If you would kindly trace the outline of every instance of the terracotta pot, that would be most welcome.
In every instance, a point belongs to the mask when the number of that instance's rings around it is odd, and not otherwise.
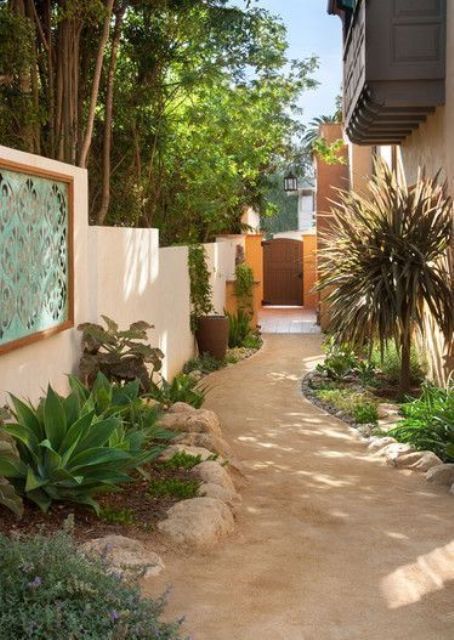
[[[196,332],[196,336],[199,352],[202,355],[206,353],[220,360],[225,358],[228,344],[229,324],[227,316],[213,315],[211,316],[205,316],[198,319],[198,327]]]

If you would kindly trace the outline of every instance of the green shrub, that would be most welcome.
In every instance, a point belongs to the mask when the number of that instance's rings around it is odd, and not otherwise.
[[[8,479],[20,495],[32,501],[46,512],[53,501],[66,501],[89,505],[98,511],[99,507],[92,497],[98,493],[115,490],[120,484],[130,481],[128,471],[154,459],[162,453],[163,447],[145,448],[146,438],[142,431],[125,427],[120,416],[114,414],[107,417],[97,416],[91,398],[82,405],[78,393],[73,391],[66,397],[61,397],[49,386],[46,395],[36,407],[11,395],[15,422],[1,424],[0,431],[13,438],[18,453],[0,450],[0,475]]]
[[[200,485],[200,481],[193,479],[167,478],[155,479],[150,482],[149,489],[149,493],[154,497],[169,497],[176,498],[179,500],[189,499],[197,496]]]
[[[122,639],[149,640],[175,640],[179,639],[178,624],[166,624],[159,620],[165,603],[162,599],[155,601],[149,598],[142,598],[138,587],[124,582],[114,575],[108,575],[101,559],[88,559],[79,554],[70,538],[62,533],[49,538],[41,537],[12,539],[0,535],[0,626],[2,638],[21,640],[118,640]]]
[[[376,424],[378,421],[378,415],[377,406],[370,402],[365,402],[363,403],[359,403],[353,406],[352,413],[354,419],[357,424]]]
[[[212,288],[210,282],[210,273],[207,264],[207,258],[205,249],[202,244],[195,244],[188,247],[188,269],[190,282],[191,320],[191,330],[195,333],[197,329],[198,319],[213,312],[212,295]]]
[[[454,387],[443,389],[428,385],[424,385],[421,397],[417,399],[403,404],[401,408],[404,418],[389,434],[400,442],[409,443],[419,450],[428,450],[432,451],[445,461],[454,461]]]
[[[358,359],[352,350],[347,345],[337,345],[331,337],[325,344],[326,355],[323,363],[316,366],[316,370],[320,373],[326,374],[329,379],[336,380],[341,380],[346,376],[352,373],[358,364]]]
[[[261,336],[257,333],[250,333],[249,335],[244,338],[242,345],[243,347],[249,349],[258,349],[262,346],[263,342]]]
[[[381,371],[390,385],[395,386],[399,384],[401,371],[401,357],[393,342],[389,342],[384,352],[383,363],[379,347],[374,348],[371,358],[371,362],[375,368]],[[419,385],[424,381],[426,373],[426,366],[417,350],[412,347],[410,358],[410,382],[413,387]]]
[[[251,315],[247,312],[241,309],[239,309],[236,314],[226,313],[229,321],[229,337],[228,344],[229,348],[235,348],[244,346],[244,341],[252,333],[251,322]]]
[[[159,383],[152,382],[148,396],[160,402],[164,406],[169,406],[177,402],[183,402],[191,405],[197,409],[201,407],[205,400],[207,388],[202,386],[189,375],[183,373],[176,375],[171,383],[162,378]]]
[[[128,330],[120,330],[118,325],[111,318],[101,315],[107,327],[92,323],[79,324],[78,328],[82,333],[82,354],[80,362],[80,374],[85,383],[91,387],[100,371],[110,380],[117,382],[127,382],[139,379],[143,391],[147,391],[150,383],[150,375],[160,370],[164,355],[160,349],[152,347],[147,343],[148,339],[147,330],[153,326],[143,321],[132,323]],[[151,374],[146,365],[151,365]]]
[[[239,311],[244,311],[251,314],[253,307],[253,300],[254,274],[252,268],[244,262],[242,262],[235,267],[235,294],[237,298],[238,307]]]
[[[220,360],[214,357],[209,354],[203,354],[196,358],[191,359],[184,365],[183,369],[183,373],[188,374],[194,371],[200,371],[204,374],[208,374],[213,372],[225,366],[225,360]]]

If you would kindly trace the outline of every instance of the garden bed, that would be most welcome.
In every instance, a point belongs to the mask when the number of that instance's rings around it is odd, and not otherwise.
[[[1,507],[0,532],[6,535],[43,533],[49,535],[63,528],[68,518],[74,519],[74,535],[77,540],[83,541],[112,534],[122,535],[139,539],[149,539],[151,533],[156,532],[157,523],[165,518],[167,510],[179,501],[187,497],[193,497],[194,477],[190,470],[169,468],[163,462],[145,466],[149,479],[137,473],[130,484],[123,487],[121,491],[104,495],[98,499],[101,509],[100,517],[91,509],[80,505],[68,503],[58,503],[52,506],[48,512],[44,513],[30,502],[25,503],[23,516],[20,520],[10,511]],[[187,496],[174,489],[173,494],[166,494],[166,486],[188,486]],[[150,486],[162,488],[151,492]]]

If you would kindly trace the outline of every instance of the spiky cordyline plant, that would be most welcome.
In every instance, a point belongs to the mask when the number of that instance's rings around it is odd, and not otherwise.
[[[338,340],[362,347],[374,338],[379,339],[383,351],[387,340],[394,339],[401,354],[401,393],[408,392],[410,385],[410,350],[416,327],[423,331],[425,313],[428,308],[448,342],[452,340],[454,323],[454,305],[451,276],[446,258],[453,239],[453,204],[438,176],[428,179],[420,171],[416,184],[409,188],[399,183],[396,174],[382,161],[377,161],[368,194],[364,197],[356,193],[339,191],[339,202],[335,203],[330,230],[323,237],[323,247],[320,253],[320,273],[319,290],[328,292],[326,300],[330,307],[332,331]]]

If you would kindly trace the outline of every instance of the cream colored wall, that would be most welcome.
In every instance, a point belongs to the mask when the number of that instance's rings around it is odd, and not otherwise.
[[[0,146],[0,158],[39,169],[74,176],[74,248],[75,326],[86,321],[99,322],[101,313],[110,316],[123,327],[137,320],[145,320],[155,327],[149,331],[150,343],[161,348],[165,354],[163,374],[170,379],[180,371],[184,363],[194,355],[194,340],[190,330],[190,288],[187,264],[188,247],[159,248],[159,232],[155,229],[88,227],[87,171],[75,167]],[[67,373],[77,372],[80,355],[80,333],[74,328],[0,355],[0,405],[6,401],[7,391],[36,401],[49,382],[62,394],[67,388]],[[206,245],[212,277],[213,295],[216,310],[221,313],[225,305],[226,281],[234,272],[237,245],[244,246],[244,238],[234,236]]]
[[[95,321],[102,314],[110,316],[124,328],[138,320],[144,320],[155,326],[149,332],[150,343],[160,348],[165,354],[162,371],[165,378],[172,378],[194,354],[194,342],[190,329],[190,305],[186,247],[174,247],[159,249],[159,234],[157,229],[143,229],[108,227],[89,227],[90,263],[93,267],[90,285],[90,318]]]
[[[207,258],[207,265],[211,275],[211,283],[213,295],[212,300],[215,312],[219,314],[223,314],[226,304],[226,283],[235,269],[235,261],[236,247],[238,243],[236,239],[222,239],[214,243],[208,243],[204,245]]]
[[[66,388],[66,374],[75,370],[80,340],[78,332],[73,328],[56,335],[17,349],[8,353],[0,355],[0,405],[6,401],[6,391],[33,399],[37,398],[50,381],[59,392]],[[76,277],[74,286],[75,318],[75,325],[87,319],[88,312],[87,245],[88,220],[87,203],[87,172],[76,167],[5,147],[0,145],[0,158],[6,160],[27,165],[38,169],[52,171],[74,177],[74,229],[75,249],[74,256]]]

